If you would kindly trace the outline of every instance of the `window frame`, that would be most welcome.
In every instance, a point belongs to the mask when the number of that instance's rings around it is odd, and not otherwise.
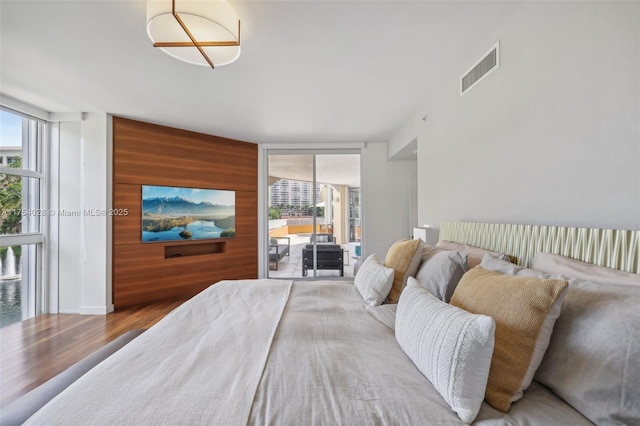
[[[46,240],[49,211],[47,209],[47,170],[48,122],[42,118],[16,110],[5,105],[0,105],[1,110],[19,116],[23,119],[22,132],[22,168],[16,168],[0,165],[0,173],[23,178],[37,179],[38,183],[36,193],[30,191],[26,193],[27,202],[32,205],[36,203],[38,212],[48,212],[31,218],[37,221],[37,231],[29,231],[16,234],[6,234],[0,235],[0,247],[17,246],[27,247],[22,256],[28,256],[28,270],[23,272],[22,290],[27,294],[21,299],[28,300],[27,306],[23,305],[23,319],[46,313],[47,306],[46,299],[47,287],[44,281],[46,264]]]
[[[360,160],[360,192],[363,185],[363,169],[362,165],[364,144],[356,143],[348,143],[334,146],[330,144],[312,144],[304,148],[295,147],[285,144],[263,144],[259,167],[262,178],[261,192],[259,196],[260,203],[263,207],[259,214],[260,225],[259,245],[260,243],[259,258],[260,277],[273,278],[270,274],[268,252],[269,254],[269,238],[263,236],[268,235],[269,225],[269,199],[270,195],[269,180],[269,156],[274,155],[308,155],[313,157],[313,164],[311,172],[313,177],[312,184],[313,190],[313,205],[317,205],[317,193],[315,189],[318,185],[317,178],[316,162],[317,156],[330,155],[358,155]],[[317,278],[317,268],[308,269],[313,272],[313,276],[306,277],[295,277],[299,280],[312,279]],[[317,216],[314,208],[312,229],[317,229]],[[363,215],[362,194],[360,200],[360,221]],[[314,249],[314,265],[317,264],[316,251]],[[317,247],[317,243],[312,243],[313,247]],[[359,245],[363,245],[362,238]]]

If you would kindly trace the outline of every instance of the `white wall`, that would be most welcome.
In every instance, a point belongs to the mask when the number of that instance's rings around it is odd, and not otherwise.
[[[58,199],[52,205],[58,204],[57,224],[51,228],[59,228],[53,239],[57,240],[58,268],[57,277],[50,277],[50,282],[58,284],[59,312],[64,313],[105,314],[113,310],[111,295],[111,275],[110,218],[108,211],[110,204],[109,152],[110,148],[110,117],[106,114],[84,114],[84,120],[80,121],[59,123],[59,169],[54,164],[52,168],[53,180],[57,172],[60,181],[56,190]]]
[[[81,239],[81,218],[76,216],[66,216],[61,212],[81,212],[81,184],[80,180],[81,148],[81,122],[77,122],[64,122],[59,124],[59,143],[60,149],[59,158],[58,213],[53,220],[57,222],[58,231],[57,235],[58,267],[58,310],[62,313],[79,313],[81,304],[80,260],[82,256]]]
[[[362,168],[363,242],[363,258],[374,253],[383,261],[389,247],[395,242],[401,239],[410,237],[414,224],[410,223],[410,208],[411,204],[410,193],[410,182],[412,174],[416,174],[416,161],[388,161],[387,156],[387,144],[379,143],[368,143],[361,153]]]
[[[419,223],[436,224],[443,220],[459,220],[633,229],[640,229],[640,3],[580,2],[533,2],[520,5],[488,38],[477,45],[471,55],[439,87],[409,119],[394,138],[396,146],[418,136],[418,159]],[[459,96],[459,77],[498,40],[500,44],[500,68],[463,96]],[[424,114],[428,117],[425,124],[418,121]]]

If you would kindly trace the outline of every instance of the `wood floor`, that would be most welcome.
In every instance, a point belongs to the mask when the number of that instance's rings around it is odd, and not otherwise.
[[[0,331],[0,405],[4,405],[43,383],[127,331],[150,327],[184,301],[172,300],[147,305],[124,308],[107,315],[72,315],[68,314],[44,315],[4,327]]]

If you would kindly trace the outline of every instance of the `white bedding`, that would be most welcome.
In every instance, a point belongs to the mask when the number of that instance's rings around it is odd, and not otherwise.
[[[296,282],[265,280],[243,280],[218,283],[178,308],[153,327],[77,381],[31,418],[27,424],[65,425],[112,424],[313,425],[389,425],[463,424],[397,344],[393,328],[394,306],[369,307],[362,299],[353,283],[332,281]],[[531,395],[514,404],[509,414],[499,413],[484,403],[476,422],[483,425],[512,424],[548,425],[551,418],[558,425],[590,424],[586,419],[541,386],[534,386]]]
[[[291,287],[291,281],[272,281],[267,285],[258,281],[223,281],[207,289],[172,312],[153,327],[82,377],[30,418],[27,424],[60,425],[117,425],[155,425],[198,424],[234,425],[246,424],[257,385],[259,381]]]
[[[335,425],[388,424],[415,425],[424,424],[425,419],[442,419],[441,424],[462,424],[441,397],[430,390],[431,386],[415,367],[396,342],[393,330],[369,314],[365,304],[351,283],[327,281],[318,283],[296,283],[292,290],[291,301],[285,311],[285,318],[276,337],[263,378],[258,389],[249,423],[260,425],[298,425],[329,424]]]

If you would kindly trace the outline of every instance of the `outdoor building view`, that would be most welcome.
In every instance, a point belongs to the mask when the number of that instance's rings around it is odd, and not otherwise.
[[[360,218],[360,179],[359,164],[360,158],[358,154],[347,154],[299,155],[286,154],[282,155],[269,155],[268,217],[269,221],[269,277],[349,277],[355,275],[360,261],[360,245],[362,232]]]
[[[272,184],[269,189],[269,219],[280,219],[283,217],[311,217],[313,213],[313,184],[309,182],[304,182],[282,179]],[[316,195],[315,199],[320,201],[322,185],[316,185],[315,193]],[[324,216],[323,207],[316,207],[316,214],[320,217]]]

